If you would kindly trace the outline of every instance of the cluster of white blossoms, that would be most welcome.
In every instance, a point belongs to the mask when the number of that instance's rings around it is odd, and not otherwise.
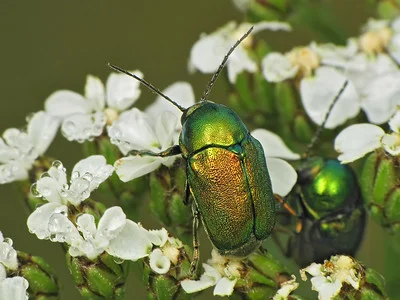
[[[388,123],[392,131],[391,133],[387,133],[380,127],[376,125],[367,123],[355,124],[348,127],[341,131],[335,140],[335,150],[340,153],[338,159],[343,163],[348,163],[358,159],[370,152],[376,150],[374,149],[383,148],[388,153],[393,156],[397,156],[400,155],[400,110],[398,110]]]
[[[18,276],[11,277],[7,277],[7,270],[12,271],[16,271],[18,267],[17,253],[13,246],[13,242],[11,239],[3,237],[2,232],[0,232],[0,299],[7,299],[24,300],[29,298],[27,292],[29,285],[28,281],[24,277]]]
[[[167,234],[165,230],[157,231],[148,231],[138,224],[128,219],[120,207],[116,206],[107,209],[96,224],[94,216],[87,213],[80,214],[76,217],[76,221],[72,223],[73,217],[69,204],[77,207],[90,196],[91,192],[95,189],[113,173],[114,169],[111,165],[107,165],[104,156],[94,155],[80,161],[74,167],[69,186],[67,183],[66,170],[59,161],[54,162],[52,167],[45,173],[39,179],[32,187],[34,195],[40,197],[49,202],[37,208],[29,217],[27,223],[30,232],[36,234],[39,239],[48,239],[54,242],[68,243],[69,247],[69,254],[74,257],[79,256],[85,256],[90,259],[94,259],[104,252],[121,259],[135,261],[149,255],[154,245],[161,245],[160,240],[166,240]]]
[[[334,298],[341,290],[344,283],[350,285],[353,289],[358,290],[363,276],[361,272],[361,266],[351,257],[343,255],[339,255],[330,257],[330,260],[325,260],[324,264],[313,263],[309,266],[300,270],[301,277],[305,282],[307,279],[307,273],[312,276],[311,281],[312,289],[318,292],[319,296],[318,297],[319,300],[329,300]]]
[[[400,58],[400,19],[396,19],[391,23],[384,21],[370,20],[363,30],[363,34],[358,38],[350,38],[346,46],[338,46],[330,44],[319,45],[314,43],[306,47],[299,47],[285,54],[274,52],[268,54],[262,61],[263,73],[267,80],[273,82],[279,82],[287,80],[298,80],[301,98],[305,111],[314,122],[320,125],[332,101],[347,79],[348,85],[338,101],[333,108],[326,125],[327,128],[334,128],[342,124],[347,120],[358,115],[360,108],[364,111],[371,123],[380,124],[387,122],[396,110],[396,105],[400,104],[400,72],[397,59]]]
[[[207,261],[207,263],[203,263],[204,272],[201,276],[199,280],[193,280],[187,279],[182,281],[181,284],[186,293],[193,293],[201,291],[215,285],[213,294],[220,296],[228,296],[232,294],[236,283],[244,269],[243,262],[239,259],[228,258],[224,256],[219,255],[216,250],[212,250],[212,258]]]
[[[195,293],[206,289],[215,285],[213,294],[219,296],[228,296],[232,295],[235,286],[239,278],[243,278],[246,268],[241,258],[237,258],[222,256],[214,249],[211,253],[212,258],[208,260],[207,263],[203,263],[204,272],[201,276],[199,280],[184,279],[180,284],[186,293]],[[294,275],[292,279],[282,283],[276,294],[273,298],[274,300],[287,299],[289,294],[299,286]]]
[[[23,180],[28,178],[28,173],[37,158],[45,152],[53,140],[57,132],[57,120],[52,117],[43,110],[32,115],[28,118],[28,122],[26,130],[22,130],[15,128],[10,128],[4,131],[3,138],[0,138],[0,184],[3,184],[19,180]]]

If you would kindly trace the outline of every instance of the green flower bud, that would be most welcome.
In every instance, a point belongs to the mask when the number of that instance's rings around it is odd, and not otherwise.
[[[398,168],[398,159],[394,157],[387,155],[381,150],[377,150],[368,156],[366,160],[361,174],[360,181],[363,196],[366,206],[374,220],[378,222],[382,226],[387,228],[392,232],[398,232],[400,228],[396,227],[400,220],[400,189],[398,186],[398,179],[400,175],[400,171]]]
[[[43,259],[41,257],[33,256],[24,252],[18,251],[18,268],[15,275],[21,276],[28,280],[29,284],[28,292],[30,297],[31,298],[43,300],[58,299],[59,297],[59,287],[58,282],[54,274],[52,269],[48,263]]]
[[[177,159],[173,167],[170,168],[162,166],[150,175],[150,208],[152,212],[168,230],[173,236],[178,236],[187,244],[191,243],[192,235],[192,216],[191,205],[185,205],[184,203],[186,191],[186,174],[182,159]]]
[[[111,299],[123,299],[125,288],[125,283],[128,272],[128,262],[121,263],[104,251],[96,260],[90,260],[84,257],[72,257],[68,254],[66,255],[67,263],[75,284],[84,299],[102,299],[106,298]]]
[[[149,295],[149,299],[158,299],[162,300],[175,299],[191,299],[191,296],[185,293],[180,285],[180,281],[191,276],[190,272],[191,256],[191,249],[176,238],[169,238],[167,242],[160,248],[154,249],[149,258],[144,259],[143,263],[144,273],[144,280],[147,286]]]

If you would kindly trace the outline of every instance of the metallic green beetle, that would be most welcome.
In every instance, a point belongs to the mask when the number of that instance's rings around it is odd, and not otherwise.
[[[365,212],[359,186],[355,174],[349,166],[341,164],[337,159],[324,159],[320,157],[313,157],[305,160],[298,170],[298,179],[296,190],[292,195],[292,203],[297,206],[296,211],[300,211],[300,225],[297,229],[297,233],[289,240],[288,255],[294,258],[302,267],[316,261],[320,262],[335,254],[341,254],[354,255],[361,242],[365,226]]]
[[[319,127],[306,152],[305,157],[297,168],[298,178],[296,185],[287,198],[288,202],[284,204],[291,215],[295,215],[297,224],[295,234],[289,238],[287,255],[293,257],[302,267],[316,261],[322,261],[335,254],[354,254],[358,248],[362,239],[365,226],[365,211],[362,205],[363,201],[357,179],[352,169],[346,165],[342,165],[337,159],[326,159],[319,157],[309,157],[309,153],[317,141],[323,129],[334,106],[347,86],[347,80],[330,105],[322,123]]]
[[[115,66],[111,67],[135,78],[180,109],[183,113],[181,118],[182,128],[179,140],[179,144],[159,153],[155,153],[147,151],[131,151],[131,155],[146,155],[163,157],[181,154],[186,161],[187,181],[187,203],[190,192],[194,200],[193,211],[194,257],[192,267],[193,271],[197,263],[198,257],[197,229],[200,216],[211,243],[223,255],[245,257],[258,248],[263,240],[269,236],[275,224],[275,204],[270,179],[262,146],[255,138],[251,136],[247,128],[235,112],[226,106],[206,100],[209,93],[214,83],[224,66],[229,56],[241,41],[249,35],[251,28],[229,51],[211,80],[200,102],[188,108],[183,108],[146,81]]]

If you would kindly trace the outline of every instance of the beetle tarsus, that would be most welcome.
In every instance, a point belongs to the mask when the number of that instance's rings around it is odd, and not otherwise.
[[[199,259],[199,244],[198,237],[197,233],[199,224],[199,213],[195,203],[193,202],[192,206],[193,222],[193,257],[190,269],[190,272],[193,277],[196,277],[196,272],[197,266]]]

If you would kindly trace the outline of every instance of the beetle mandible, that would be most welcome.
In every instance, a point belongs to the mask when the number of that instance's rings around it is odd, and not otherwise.
[[[181,110],[182,114],[181,120],[182,128],[179,139],[179,144],[158,153],[147,151],[131,151],[129,155],[154,156],[166,157],[181,154],[186,162],[187,181],[186,186],[186,204],[191,193],[194,200],[192,204],[193,218],[193,241],[194,253],[191,269],[192,273],[196,268],[199,255],[197,233],[200,218],[211,242],[220,254],[241,257],[245,257],[258,248],[263,240],[269,236],[275,224],[275,206],[274,197],[263,149],[258,140],[251,136],[245,125],[233,110],[223,105],[207,100],[210,91],[232,52],[252,32],[251,27],[228,51],[218,69],[213,75],[200,101],[192,106],[184,108],[165,95],[152,85],[144,80],[114,65],[109,66],[134,78]]]

